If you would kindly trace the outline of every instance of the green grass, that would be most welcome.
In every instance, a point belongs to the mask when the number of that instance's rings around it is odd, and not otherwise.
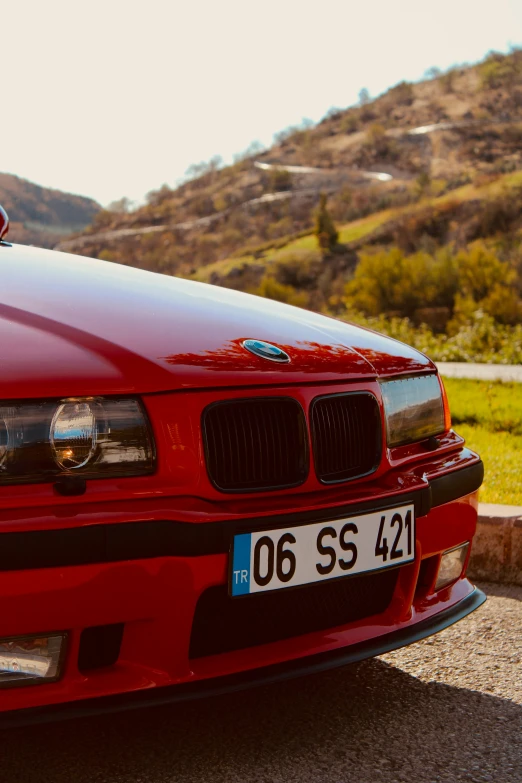
[[[376,229],[383,225],[394,216],[394,211],[390,210],[384,210],[379,213],[373,214],[344,226],[340,229],[339,236],[340,243],[349,243],[360,239],[365,236],[370,234]]]
[[[456,427],[457,431],[466,439],[466,445],[474,451],[478,452],[482,458],[485,466],[485,478],[479,497],[482,502],[508,504],[522,506],[522,436],[516,436],[506,432],[492,432],[486,428],[479,426],[461,425]]]
[[[209,282],[212,276],[216,273],[223,277],[229,274],[234,270],[242,270],[246,267],[260,262],[251,256],[243,256],[241,257],[232,257],[214,262],[205,266],[198,268],[196,272],[189,276],[193,279],[203,282]]]
[[[512,435],[522,436],[522,385],[518,383],[508,383],[449,378],[445,378],[444,382],[449,398],[453,423],[458,424],[478,425],[492,432],[505,432]],[[521,472],[522,470],[522,453],[521,455]]]
[[[522,505],[522,384],[445,378],[444,380],[449,399],[453,424],[458,433],[464,437],[469,448],[479,453],[485,464],[485,480],[480,492],[480,500],[484,502]]]

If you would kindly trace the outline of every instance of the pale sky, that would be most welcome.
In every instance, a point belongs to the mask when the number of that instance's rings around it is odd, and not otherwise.
[[[275,132],[306,117],[318,121],[331,106],[346,107],[355,103],[362,86],[375,96],[400,80],[419,80],[430,66],[444,67],[480,59],[491,49],[506,51],[511,44],[522,44],[522,0],[357,0],[267,0],[255,4],[246,0],[88,0],[6,0],[1,6],[0,35],[1,100],[0,117],[0,169],[44,185],[92,197],[104,204],[123,196],[142,201],[144,194],[165,182],[174,186],[190,165],[219,154],[228,162],[256,139],[269,146]]]

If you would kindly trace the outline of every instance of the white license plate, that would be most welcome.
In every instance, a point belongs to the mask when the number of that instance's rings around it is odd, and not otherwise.
[[[232,597],[265,591],[269,591],[297,586],[395,566],[413,561],[415,557],[415,526],[414,507],[413,504],[347,518],[287,528],[234,535],[229,590]]]

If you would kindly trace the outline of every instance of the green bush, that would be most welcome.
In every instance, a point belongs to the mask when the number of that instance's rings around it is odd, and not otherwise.
[[[287,191],[292,189],[292,174],[283,168],[276,168],[269,170],[267,180],[268,178],[268,188],[269,192]]]
[[[378,123],[374,123],[368,128],[365,145],[379,155],[384,156],[388,151],[389,144],[384,126]]]
[[[321,271],[323,263],[323,258],[319,250],[310,250],[301,248],[278,251],[274,256],[266,258],[268,264],[273,257],[273,273],[276,280],[284,285],[290,286],[298,290],[315,288],[318,276]]]
[[[493,51],[479,67],[479,74],[482,89],[497,89],[501,87],[509,87],[522,79],[522,50],[515,50],[507,56]]]
[[[270,239],[276,239],[287,236],[291,233],[293,226],[292,218],[288,215],[286,215],[278,220],[270,223],[266,226],[266,236]]]
[[[399,248],[394,248],[389,251],[382,251],[372,254],[362,254],[353,278],[346,286],[345,290],[347,307],[360,311],[369,316],[376,316],[384,313],[413,318],[415,311],[420,308],[441,306],[452,307],[458,288],[458,273],[455,259],[447,251],[441,251],[436,257],[421,252],[407,256]]]
[[[466,252],[462,251],[456,255],[455,261],[458,268],[458,284],[459,292],[455,298],[454,309],[457,317],[468,319],[472,312],[479,308],[503,324],[515,324],[522,320],[522,305],[515,290],[516,272],[509,264],[498,259],[496,255],[482,244],[477,243]]]
[[[308,303],[308,296],[303,292],[298,292],[290,285],[285,285],[279,282],[274,278],[266,274],[257,289],[251,291],[251,293],[280,302],[300,307],[305,307]]]
[[[359,126],[360,119],[357,113],[352,111],[343,116],[341,123],[341,131],[344,133],[349,134],[353,133],[358,130]]]
[[[345,289],[345,303],[347,308],[362,312],[366,316],[390,315],[417,320],[416,312],[428,308],[447,308],[453,319],[452,331],[457,331],[463,324],[468,322],[474,312],[480,310],[499,322],[512,325],[522,321],[522,305],[515,288],[516,272],[508,262],[499,260],[495,254],[481,243],[476,243],[467,251],[453,252],[448,248],[443,248],[433,255],[422,251],[408,256],[398,248],[362,255],[352,280],[347,283]]]
[[[410,319],[394,317],[389,318],[385,316],[369,317],[355,311],[345,313],[344,319],[382,333],[414,347],[435,361],[478,362],[497,364],[522,364],[522,324],[511,326],[496,323],[492,317],[480,311],[476,311],[471,318],[452,335],[436,334],[424,324],[416,327]]]

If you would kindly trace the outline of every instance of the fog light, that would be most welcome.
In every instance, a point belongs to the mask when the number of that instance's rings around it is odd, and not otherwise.
[[[435,586],[435,592],[457,580],[461,576],[466,559],[469,547],[469,542],[447,551],[442,554],[437,579]]]
[[[60,674],[60,664],[65,641],[65,634],[29,636],[0,640],[0,688],[15,685],[26,685],[57,680]]]

